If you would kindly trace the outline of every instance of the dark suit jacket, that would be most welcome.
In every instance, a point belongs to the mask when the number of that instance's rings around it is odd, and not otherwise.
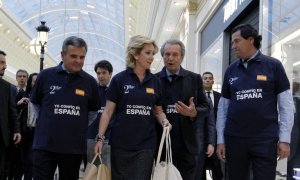
[[[18,120],[16,109],[15,101],[13,95],[12,96],[11,84],[2,79],[0,79],[0,126],[1,138],[3,138],[4,144],[6,146],[8,146],[9,142],[9,134],[12,133],[19,133],[20,131],[20,124]],[[9,132],[12,131],[14,132]]]
[[[219,92],[215,91],[213,91],[214,99],[214,116],[216,121],[217,117],[218,105],[221,95]]]
[[[205,150],[207,146],[209,144],[211,144],[215,146],[216,142],[216,122],[215,118],[213,105],[211,100],[208,100],[209,104],[211,109],[205,118],[204,127],[205,131],[204,132],[204,146]]]
[[[194,96],[194,101],[197,111],[197,118],[192,118],[185,116],[181,115],[180,120],[180,124],[183,135],[184,142],[190,154],[199,154],[199,147],[196,133],[198,128],[196,121],[200,121],[204,122],[204,119],[208,112],[210,108],[203,90],[202,80],[200,75],[181,68],[179,74],[179,78],[182,82],[182,91],[180,99],[185,104],[189,105],[189,99]],[[164,67],[161,72],[157,73],[157,76],[161,79],[162,87],[162,95],[163,99],[167,97],[165,88],[167,83],[169,83],[165,67]],[[166,107],[165,100],[163,100],[163,108],[165,112]]]
[[[16,105],[17,112],[19,119],[20,123],[20,127],[21,133],[25,132],[27,127],[27,123],[28,109],[28,104],[24,104],[18,105],[17,102],[24,97],[29,97],[25,90],[21,96],[18,92],[18,88],[16,86],[12,86],[12,91],[13,95]]]

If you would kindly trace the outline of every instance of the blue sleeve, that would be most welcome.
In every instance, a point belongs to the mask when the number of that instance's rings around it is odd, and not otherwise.
[[[117,104],[117,103],[119,100],[119,91],[118,93],[119,87],[116,76],[115,75],[112,79],[107,91],[107,100],[109,100]]]
[[[276,94],[279,94],[289,89],[290,89],[290,84],[287,76],[283,66],[281,62],[279,60],[276,65],[276,73],[275,71],[276,79],[275,90]]]
[[[228,68],[227,71],[225,73],[223,81],[222,89],[221,93],[222,97],[226,98],[227,99],[231,99],[230,87],[228,75]]]
[[[35,84],[33,87],[33,88],[30,95],[30,100],[32,103],[40,106],[41,104],[42,99],[43,95],[42,96],[43,90],[43,83],[45,80],[43,78],[43,74],[45,73],[41,72],[37,77]]]
[[[285,142],[290,143],[290,138],[293,125],[294,121],[294,112],[293,107],[294,107],[292,94],[290,90],[286,90],[278,95],[278,100],[279,120],[279,141],[281,142]]]
[[[228,109],[230,101],[229,99],[222,97],[221,97],[219,101],[218,107],[217,118],[216,124],[217,132],[217,144],[223,144],[225,143],[224,138],[224,133],[225,125],[227,117]]]

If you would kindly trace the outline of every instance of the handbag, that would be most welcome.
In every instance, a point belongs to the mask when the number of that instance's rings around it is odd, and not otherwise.
[[[35,111],[32,103],[30,101],[28,104],[28,110],[27,123],[27,127],[36,127],[36,125],[37,115]]]
[[[104,164],[103,165],[102,159],[100,154],[95,154],[95,155],[91,163],[88,162],[86,169],[83,176],[83,180],[111,180],[111,173],[108,167]]]
[[[158,154],[156,160],[156,162],[153,173],[152,180],[182,180],[181,174],[180,173],[177,168],[173,165],[172,160],[172,154],[171,143],[170,132],[169,127],[165,127],[163,131],[163,132],[160,143]],[[164,145],[166,148],[165,161],[161,161],[161,155],[163,147]]]

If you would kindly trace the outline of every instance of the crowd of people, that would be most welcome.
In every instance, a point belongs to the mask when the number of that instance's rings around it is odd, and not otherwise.
[[[211,170],[212,180],[246,180],[252,177],[257,180],[275,180],[277,160],[293,155],[288,164],[288,180],[291,176],[292,169],[297,163],[294,151],[299,152],[299,144],[290,149],[292,129],[298,131],[299,121],[293,127],[296,100],[291,91],[290,84],[282,64],[277,59],[264,55],[260,51],[261,37],[251,25],[243,24],[232,29],[232,48],[238,59],[226,69],[221,94],[213,90],[214,76],[211,72],[205,72],[201,75],[185,69],[181,65],[185,55],[185,46],[181,41],[174,39],[167,40],[159,49],[154,40],[140,35],[131,37],[127,46],[125,70],[113,76],[113,65],[107,60],[102,60],[95,64],[96,79],[82,69],[88,48],[86,41],[79,37],[72,36],[65,39],[62,46],[61,61],[58,65],[30,75],[26,70],[21,69],[16,72],[16,86],[10,84],[1,78],[0,79],[0,179],[52,180],[58,167],[60,180],[78,180],[80,166],[83,160],[91,162],[95,154],[101,154],[103,161],[111,171],[113,180],[150,180],[159,141],[163,128],[167,127],[171,129],[173,163],[184,180],[206,180],[206,170]],[[155,74],[151,73],[150,67],[158,50],[164,62],[163,70]],[[6,53],[0,50],[0,77],[3,77],[6,67]]]

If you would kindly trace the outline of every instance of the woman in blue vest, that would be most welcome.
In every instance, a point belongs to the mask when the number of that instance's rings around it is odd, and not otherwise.
[[[103,144],[104,135],[113,112],[116,112],[115,117],[115,121],[111,131],[110,141],[111,149],[111,157],[112,179],[128,179],[149,180],[151,175],[156,146],[156,135],[155,124],[156,118],[162,126],[171,126],[162,110],[161,103],[161,88],[159,79],[149,71],[154,58],[154,55],[158,50],[157,46],[154,41],[146,37],[138,35],[131,38],[127,48],[126,69],[113,77],[107,92],[107,102],[101,117],[99,128],[98,141],[95,147],[95,152],[101,152]]]

